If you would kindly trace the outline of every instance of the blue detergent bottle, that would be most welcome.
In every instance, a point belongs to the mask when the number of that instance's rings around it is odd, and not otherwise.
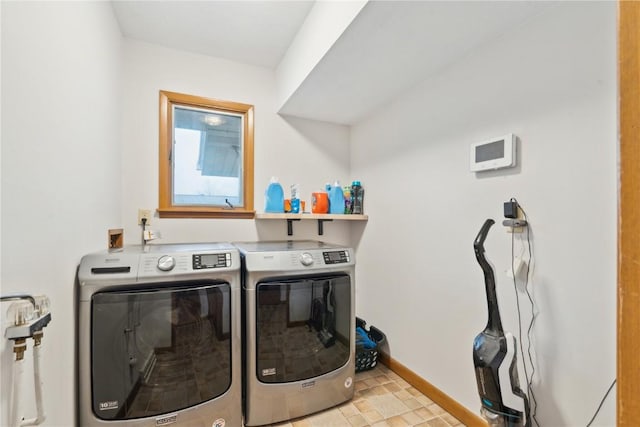
[[[329,214],[344,214],[344,196],[342,188],[340,185],[339,181],[336,181],[329,191]]]
[[[268,186],[265,191],[265,212],[270,213],[284,213],[284,192],[282,187],[278,181],[278,178],[272,177]]]

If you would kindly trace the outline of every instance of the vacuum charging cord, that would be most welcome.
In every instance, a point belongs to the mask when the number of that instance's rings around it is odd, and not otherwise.
[[[523,345],[522,318],[517,284],[519,267],[516,270],[515,241],[514,233],[511,234],[511,274],[513,278],[514,289],[516,300],[518,318],[519,344],[527,387],[526,393],[531,406],[531,418],[536,425],[540,425],[536,417],[537,409],[537,401],[533,389],[533,383],[536,371],[533,358],[532,337],[532,332],[537,314],[535,304],[531,293],[529,289],[529,278],[531,274],[531,268],[533,257],[530,235],[530,224],[526,213],[515,197],[511,198],[509,202],[504,203],[504,214],[507,219],[503,221],[503,225],[511,227],[525,227],[528,253],[523,288],[529,300],[531,311],[531,318],[526,332],[527,338],[527,357],[526,359]],[[529,375],[527,364],[527,359],[531,368],[531,372]],[[521,213],[524,218],[519,218]]]
[[[590,427],[596,418],[600,411],[609,394],[616,383],[618,379],[614,379],[612,383],[602,399],[596,411],[586,427]]]

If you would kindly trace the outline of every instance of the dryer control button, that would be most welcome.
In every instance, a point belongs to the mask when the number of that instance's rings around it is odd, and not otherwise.
[[[158,262],[157,267],[162,271],[169,271],[173,269],[175,267],[176,263],[175,259],[171,256],[165,255],[158,259]]]
[[[313,256],[309,253],[305,253],[307,252],[300,254],[300,262],[305,266],[309,266],[313,264],[314,260],[313,261]]]

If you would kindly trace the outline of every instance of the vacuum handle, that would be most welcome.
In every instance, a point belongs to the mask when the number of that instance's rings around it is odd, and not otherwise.
[[[474,241],[474,249],[477,256],[484,252],[484,242],[486,238],[491,227],[495,222],[493,219],[487,219],[482,226],[476,237]]]
[[[484,275],[488,309],[488,323],[485,332],[489,332],[495,335],[502,335],[503,333],[498,305],[495,283],[494,271],[484,254],[484,242],[488,234],[489,230],[495,221],[491,219],[486,219],[474,241],[474,251],[478,262],[483,271]]]

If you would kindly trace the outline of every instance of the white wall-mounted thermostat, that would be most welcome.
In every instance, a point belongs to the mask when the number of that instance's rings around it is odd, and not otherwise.
[[[470,148],[470,170],[474,172],[512,167],[516,166],[516,140],[514,134],[507,134],[507,135],[487,141],[472,144]]]

